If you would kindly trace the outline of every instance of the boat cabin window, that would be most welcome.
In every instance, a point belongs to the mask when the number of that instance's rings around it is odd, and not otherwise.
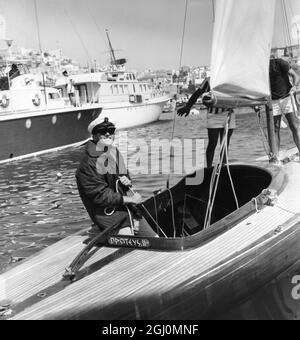
[[[119,94],[119,86],[118,85],[114,85],[114,94]]]
[[[136,88],[134,84],[133,85],[133,92],[136,93]]]
[[[55,100],[56,99],[60,99],[60,97],[59,93],[55,92],[56,93],[48,93],[48,98],[51,99]]]
[[[75,88],[78,92],[79,93],[80,103],[83,104],[87,103],[89,102],[88,95],[87,85],[85,84],[79,84],[81,85],[76,85]],[[99,89],[100,91],[101,86],[100,84]]]

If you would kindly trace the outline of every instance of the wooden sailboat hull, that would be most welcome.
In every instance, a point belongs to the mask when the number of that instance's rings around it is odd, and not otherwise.
[[[72,283],[61,280],[64,270],[83,247],[84,236],[76,235],[61,241],[2,275],[1,280],[3,289],[0,293],[0,300],[10,301],[13,319],[96,319],[100,320],[125,319],[196,319],[235,318],[236,312],[244,308],[245,318],[252,314],[247,312],[247,307],[251,302],[251,298],[274,283],[280,284],[282,275],[287,275],[280,297],[274,303],[272,294],[261,300],[261,308],[270,305],[277,309],[270,314],[261,314],[268,318],[279,316],[289,319],[299,318],[300,300],[292,299],[292,291],[296,289],[292,282],[295,271],[288,271],[299,262],[300,230],[300,204],[297,198],[300,191],[300,163],[292,162],[280,168],[271,185],[279,190],[278,203],[247,215],[236,222],[233,228],[229,228],[207,240],[185,250],[141,249],[130,247],[102,247],[88,261],[80,272],[77,281]],[[286,307],[284,313],[279,312],[282,306]],[[259,306],[254,304],[259,311]]]

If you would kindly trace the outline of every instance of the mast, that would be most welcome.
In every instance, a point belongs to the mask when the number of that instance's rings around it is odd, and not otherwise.
[[[105,31],[106,33],[109,45],[111,57],[111,62],[112,64],[116,64],[116,59],[115,55],[114,50],[111,43],[108,32],[107,28]]]
[[[37,28],[38,39],[39,51],[41,55],[42,53],[41,41],[40,32],[40,28],[39,23],[38,12],[36,0],[34,0],[35,13]]]
[[[39,51],[40,54],[43,61],[43,58],[42,53],[43,55],[41,43],[40,30],[38,14],[37,4],[36,0],[34,0],[35,13],[37,28],[38,37]],[[44,72],[40,72],[42,73],[43,86],[44,90],[45,103],[47,107],[47,97],[45,81],[45,77]]]

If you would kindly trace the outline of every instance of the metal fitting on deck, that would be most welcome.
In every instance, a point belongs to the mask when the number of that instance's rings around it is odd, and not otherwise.
[[[262,205],[271,206],[275,206],[276,203],[277,205],[278,199],[277,192],[274,190],[269,189],[264,189],[259,197],[260,200]]]
[[[272,207],[276,205],[278,201],[278,196],[276,190],[266,189],[262,191],[262,193],[257,197],[252,199],[253,202],[255,206],[256,211],[259,212],[260,212],[259,206],[270,206]]]
[[[12,311],[11,307],[9,303],[2,303],[4,304],[0,305],[0,317],[6,317],[12,315]]]

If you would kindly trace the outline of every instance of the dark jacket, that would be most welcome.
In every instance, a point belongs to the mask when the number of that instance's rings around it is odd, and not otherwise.
[[[126,207],[124,205],[123,197],[125,194],[126,188],[119,184],[119,192],[116,191],[116,182],[119,176],[125,175],[119,173],[118,161],[116,165],[116,173],[104,173],[103,168],[99,160],[103,159],[107,159],[105,151],[99,151],[96,149],[97,145],[94,141],[89,141],[86,146],[85,150],[85,154],[76,172],[76,179],[79,193],[83,203],[92,220],[102,231],[113,224],[118,229],[130,226],[130,221]],[[114,214],[110,216],[105,215],[104,210],[106,208],[115,208],[116,210]],[[119,155],[118,150],[116,155]]]

